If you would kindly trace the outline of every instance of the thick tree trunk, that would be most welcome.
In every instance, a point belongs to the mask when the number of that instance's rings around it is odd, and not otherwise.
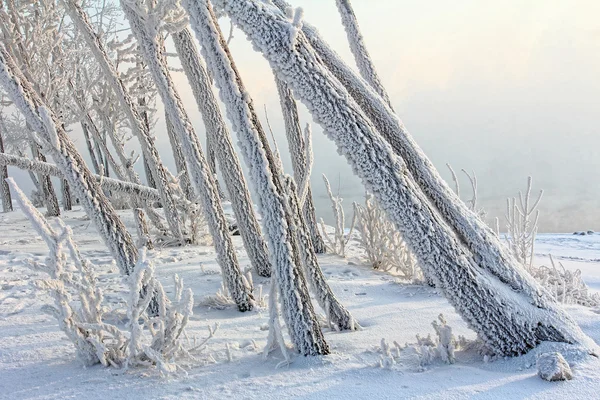
[[[121,6],[127,19],[155,83],[175,133],[182,143],[188,169],[197,194],[202,205],[217,254],[217,260],[221,268],[229,292],[241,312],[253,309],[252,290],[244,284],[244,280],[230,235],[214,179],[211,172],[198,144],[198,139],[172,81],[167,65],[156,38],[150,35],[139,13],[128,3],[121,1]]]
[[[379,133],[337,79],[328,71],[313,50],[302,31],[271,5],[251,0],[222,0],[225,10],[232,19],[249,37],[254,45],[267,58],[278,75],[306,105],[347,159],[401,233],[427,276],[433,277],[435,282],[458,312],[485,342],[487,346],[498,354],[509,355],[522,354],[543,341],[557,341],[581,344],[592,352],[598,352],[598,346],[578,327],[567,313],[521,268],[512,268],[511,262],[501,266],[514,276],[522,289],[517,289],[505,284],[478,263],[478,259],[462,244],[452,227],[447,224],[438,210],[416,184],[406,162],[396,154],[390,145]],[[482,240],[481,246],[493,252],[492,246]]]
[[[283,112],[285,128],[288,142],[288,146],[291,157],[295,180],[298,185],[306,181],[308,185],[308,190],[302,207],[302,211],[313,245],[314,251],[318,253],[326,253],[326,245],[319,231],[314,208],[308,173],[309,169],[307,163],[312,162],[306,158],[306,145],[300,124],[297,105],[290,90],[285,83],[275,76],[276,85],[279,94],[281,107]]]
[[[229,132],[215,96],[212,87],[207,71],[194,43],[191,32],[187,28],[172,35],[172,37],[177,51],[203,119],[206,130],[207,143],[215,143],[210,146],[217,155],[225,183],[232,205],[240,233],[252,265],[260,276],[271,276],[271,267],[268,256],[268,250],[260,229],[253,207],[251,196],[238,158],[232,143]]]
[[[256,114],[252,102],[245,89],[220,30],[211,6],[206,0],[186,0],[182,2],[190,17],[190,22],[202,46],[202,51],[205,58],[220,91],[220,95],[228,110],[228,115],[236,132],[254,184],[258,193],[263,225],[269,244],[274,277],[278,283],[284,316],[292,342],[300,353],[306,355],[329,354],[329,349],[317,321],[304,275],[302,271],[297,241],[291,229],[293,222],[285,201],[285,194],[278,165],[268,147],[268,141]]]

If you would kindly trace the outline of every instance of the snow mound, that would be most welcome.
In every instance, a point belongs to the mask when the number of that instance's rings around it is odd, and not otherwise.
[[[571,380],[573,376],[570,366],[560,352],[552,352],[541,354],[537,361],[538,375],[543,379],[549,381],[558,381]]]

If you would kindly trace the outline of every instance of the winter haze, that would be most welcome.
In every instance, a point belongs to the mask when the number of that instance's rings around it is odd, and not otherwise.
[[[600,176],[600,129],[598,124],[600,85],[600,3],[594,0],[509,0],[500,2],[465,0],[450,2],[443,0],[421,1],[355,0],[353,5],[368,47],[397,112],[411,133],[445,178],[451,178],[444,163],[449,163],[458,171],[462,168],[476,172],[479,182],[479,203],[488,211],[487,222],[504,213],[505,198],[524,190],[528,174],[534,177],[534,191],[545,190],[541,208],[540,231],[563,232],[588,229],[600,230]],[[264,105],[283,157],[286,170],[292,172],[277,93],[268,64],[247,42],[244,34],[236,29],[230,46],[248,89],[264,122]],[[317,126],[313,126],[315,163],[312,179],[317,215],[331,223],[331,211],[321,178],[322,172],[327,175],[334,191],[339,190],[349,215],[352,201],[363,201],[363,188],[346,163]],[[354,67],[353,61],[334,1],[312,0],[295,0],[294,4],[303,7],[306,19],[318,27],[325,39]],[[203,135],[204,128],[184,74],[178,71],[174,77],[197,131]],[[174,166],[161,116],[155,130],[161,154],[172,171]],[[30,190],[27,174],[11,168],[21,185]],[[471,196],[467,180],[460,174],[463,199]],[[303,123],[313,122],[304,108],[301,117]],[[229,32],[229,21],[224,17],[221,21],[224,33]],[[83,139],[76,142],[85,155]]]

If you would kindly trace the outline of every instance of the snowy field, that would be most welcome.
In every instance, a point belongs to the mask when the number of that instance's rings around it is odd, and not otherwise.
[[[189,337],[206,338],[209,326],[220,325],[207,350],[186,366],[186,372],[167,379],[152,372],[137,370],[122,371],[97,366],[85,369],[76,358],[73,347],[52,317],[41,312],[40,308],[52,300],[33,289],[30,282],[43,276],[24,267],[21,260],[32,258],[43,261],[47,253],[46,246],[19,211],[0,215],[0,398],[7,399],[148,399],[161,398],[228,399],[275,399],[288,398],[311,399],[393,399],[408,398],[431,399],[518,399],[522,398],[559,399],[598,399],[600,392],[600,361],[588,358],[572,366],[575,376],[571,382],[549,383],[536,376],[536,351],[521,357],[486,362],[475,353],[459,353],[455,365],[435,363],[422,370],[410,356],[390,368],[379,367],[381,340],[414,343],[416,334],[423,336],[434,332],[431,324],[440,313],[444,314],[455,335],[475,336],[435,289],[403,283],[390,275],[373,271],[359,263],[354,248],[347,259],[327,255],[320,257],[322,267],[333,290],[358,320],[363,329],[352,333],[324,332],[333,354],[323,357],[296,357],[291,365],[277,368],[282,359],[281,353],[274,352],[265,360],[261,354],[267,338],[268,310],[264,307],[243,314],[232,308],[219,310],[200,305],[205,297],[216,293],[222,282],[213,247],[161,248],[152,253],[158,276],[168,290],[172,288],[172,274],[179,274],[195,294],[194,315],[187,329]],[[594,291],[600,291],[600,235],[540,234],[536,250],[537,264],[548,263],[549,252],[568,269],[581,269],[584,280]],[[114,303],[121,302],[125,285],[93,226],[80,211],[66,213],[65,222],[73,228],[77,242],[86,257],[101,267],[100,278],[106,297]],[[600,311],[578,306],[567,306],[568,310],[587,334],[600,343]],[[268,280],[254,276],[255,296],[268,294]],[[239,237],[234,237],[243,267],[249,265]],[[132,228],[130,213],[121,212],[124,221]]]

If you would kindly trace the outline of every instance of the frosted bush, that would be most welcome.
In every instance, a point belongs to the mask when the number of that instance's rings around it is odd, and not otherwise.
[[[401,235],[379,206],[372,195],[367,194],[364,207],[354,202],[354,209],[356,221],[356,228],[360,235],[358,239],[359,245],[365,252],[368,263],[372,268],[396,274],[408,280],[415,281],[422,281],[423,277],[421,270],[417,266],[416,260],[409,250]]]
[[[589,307],[596,307],[600,306],[600,294],[590,292],[589,288],[582,279],[580,270],[571,271],[566,269],[560,262],[556,263],[551,255],[550,257],[551,266],[532,267],[531,272],[534,277],[544,286],[557,301],[567,304],[576,304]]]
[[[175,293],[172,300],[168,299],[162,285],[154,276],[154,266],[146,256],[146,249],[142,249],[136,266],[131,276],[127,277],[130,291],[126,312],[128,321],[123,328],[105,321],[108,314],[122,314],[124,310],[110,307],[104,296],[94,271],[96,267],[81,255],[73,239],[73,231],[57,217],[54,228],[31,203],[11,178],[9,182],[19,206],[51,251],[44,263],[26,259],[25,265],[34,270],[46,273],[49,277],[35,282],[35,287],[48,293],[54,300],[54,305],[46,305],[42,309],[56,318],[60,327],[74,345],[79,359],[87,366],[98,364],[117,368],[130,367],[154,367],[163,375],[174,373],[179,368],[178,361],[185,358],[194,359],[190,352],[201,347],[197,346],[187,350],[183,345],[184,331],[192,312],[193,295],[190,289],[184,290],[183,281],[175,275]],[[146,312],[153,298],[157,300],[158,316],[150,316]],[[215,333],[210,329],[209,339]]]
[[[517,198],[511,198],[507,199],[507,208],[505,217],[507,226],[507,234],[505,238],[509,248],[514,256],[527,270],[531,272],[533,265],[534,246],[536,236],[538,229],[539,212],[538,207],[544,191],[540,191],[536,199],[533,202],[531,196],[532,182],[532,178],[528,177],[527,189],[525,193],[519,192]]]
[[[435,332],[435,338],[429,334],[425,337],[416,334],[417,343],[406,344],[403,346],[394,341],[392,346],[382,339],[379,351],[381,354],[378,364],[379,367],[388,369],[397,364],[401,364],[413,367],[419,371],[423,371],[428,366],[438,361],[448,364],[453,364],[456,360],[455,352],[472,350],[484,355],[488,353],[483,344],[478,340],[468,340],[461,336],[457,338],[454,336],[452,328],[448,325],[444,315],[440,314],[437,321],[431,322]]]

